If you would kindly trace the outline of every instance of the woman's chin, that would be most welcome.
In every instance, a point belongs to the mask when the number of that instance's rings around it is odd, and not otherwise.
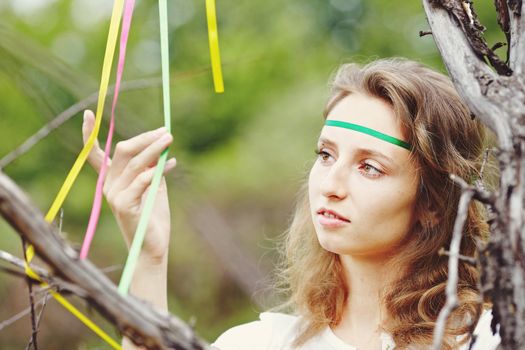
[[[348,244],[348,242],[341,242],[341,240],[336,237],[327,237],[324,235],[318,235],[317,236],[320,246],[325,250],[331,253],[343,256],[352,256],[356,258],[363,259],[383,259],[390,254],[384,249],[380,249],[381,247],[360,246]]]
[[[332,253],[342,255],[347,255],[352,249],[342,242],[340,240],[338,237],[326,237],[330,235],[318,234],[317,236],[320,246],[325,250]]]

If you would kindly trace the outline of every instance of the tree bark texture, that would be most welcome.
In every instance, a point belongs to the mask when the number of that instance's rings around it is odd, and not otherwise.
[[[498,141],[497,156],[501,175],[498,192],[493,195],[494,200],[485,200],[496,215],[489,221],[491,233],[488,244],[481,249],[479,256],[482,278],[481,282],[482,292],[493,302],[493,329],[500,324],[501,349],[525,349],[525,213],[524,209],[525,171],[525,82],[522,75],[525,67],[525,30],[524,3],[520,0],[494,0],[498,22],[507,39],[507,56],[505,60],[499,58],[483,38],[483,27],[478,19],[472,1],[450,0],[423,0],[423,4],[434,39],[447,69],[457,89],[474,116],[478,118],[496,134]]]

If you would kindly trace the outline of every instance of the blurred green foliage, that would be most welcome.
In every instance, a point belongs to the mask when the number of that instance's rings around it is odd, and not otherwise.
[[[188,203],[206,202],[216,207],[230,224],[235,243],[268,275],[275,263],[275,238],[285,230],[291,215],[296,192],[312,160],[316,137],[320,129],[329,76],[341,63],[349,61],[363,62],[377,57],[402,56],[415,59],[444,70],[431,36],[419,37],[419,30],[429,30],[420,1],[355,0],[217,1],[219,36],[226,92],[218,95],[213,92],[204,6],[204,1],[169,0],[173,132],[175,140],[170,152],[178,158],[177,170],[168,178],[173,216],[173,231],[169,276],[170,310],[186,320],[195,319],[197,331],[209,341],[233,325],[255,319],[260,310],[253,302],[257,295],[247,295],[218,261],[213,247],[199,236],[187,218]],[[112,2],[105,0],[0,0],[0,157],[4,156],[65,109],[97,91]],[[42,211],[46,211],[81,148],[80,113],[3,170],[23,187]],[[124,81],[159,77],[158,10],[155,0],[142,0],[137,2],[130,35]],[[146,88],[121,92],[117,115],[117,141],[162,124],[161,90],[157,82]],[[39,338],[41,349],[106,349],[102,342],[68,313],[51,301],[43,317]],[[69,241],[78,246],[82,239],[91,206],[96,174],[86,165],[65,203],[63,231]],[[90,257],[99,267],[122,266],[126,256],[126,249],[108,207],[104,207]],[[27,287],[19,278],[0,274],[1,321],[28,306]],[[27,343],[31,330],[29,318],[24,318],[0,332],[0,348],[20,349]],[[504,39],[498,29],[492,3],[476,1],[475,6],[487,31],[486,35],[490,45]],[[21,244],[17,235],[1,221],[0,248],[21,256]],[[266,294],[269,280],[261,281],[261,294]],[[93,317],[108,329],[113,329],[93,312]],[[107,274],[117,282],[119,268]],[[105,138],[106,129],[103,125],[100,138]]]

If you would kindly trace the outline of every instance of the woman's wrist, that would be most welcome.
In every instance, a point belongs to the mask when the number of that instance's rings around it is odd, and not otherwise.
[[[152,304],[157,310],[167,310],[167,272],[168,258],[167,254],[163,257],[157,257],[153,258],[147,255],[143,254],[139,257],[138,263],[134,275],[130,290],[131,294]]]
[[[146,269],[150,269],[154,272],[160,268],[167,266],[168,254],[168,249],[166,248],[163,252],[159,252],[153,253],[145,251],[142,251],[139,257],[139,265]]]
[[[158,229],[149,229],[146,234],[146,238],[144,241],[139,258],[144,264],[153,266],[162,264],[167,259],[169,248],[169,241],[170,233],[168,228],[161,231]],[[125,231],[120,224],[119,226],[124,234],[124,239],[129,252],[132,244],[132,238],[136,232]]]

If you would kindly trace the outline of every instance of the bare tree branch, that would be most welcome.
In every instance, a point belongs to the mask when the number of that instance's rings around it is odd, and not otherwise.
[[[501,29],[505,35],[507,43],[507,56],[506,63],[509,64],[510,54],[510,44],[511,40],[510,33],[510,24],[509,11],[508,6],[506,0],[494,0],[496,8],[497,18],[498,23]],[[494,47],[491,49],[494,51],[498,48]]]
[[[500,105],[492,100],[492,96],[506,93],[506,89],[497,89],[502,83],[502,78],[492,71],[472,48],[469,42],[465,37],[463,30],[442,5],[436,0],[423,0],[425,10],[436,44],[444,59],[445,65],[459,93],[464,99],[471,111],[496,133],[501,147],[506,150],[511,148],[511,132],[508,122],[510,115],[508,111],[502,110]],[[500,96],[501,99],[507,98],[510,102],[510,96]]]
[[[467,217],[469,205],[473,197],[474,192],[472,188],[467,185],[465,181],[451,174],[451,179],[461,185],[463,191],[458,206],[458,212],[454,226],[449,255],[448,268],[448,278],[446,288],[446,303],[439,314],[434,331],[434,339],[432,349],[437,350],[441,349],[442,342],[444,336],[446,323],[450,314],[458,305],[457,287],[458,283],[458,272],[460,245],[463,233],[462,233]]]
[[[87,260],[79,260],[77,252],[64,242],[53,228],[44,219],[42,214],[29,201],[23,192],[4,174],[0,171],[0,211],[2,215],[21,236],[34,246],[36,253],[61,277],[85,290],[88,296],[87,302],[92,306],[113,324],[126,336],[138,345],[144,346],[149,349],[178,349],[183,350],[196,349],[209,349],[208,345],[197,337],[189,326],[174,316],[156,310],[130,295],[123,296],[109,279]]]
[[[483,36],[485,28],[479,21],[477,15],[473,6],[472,1],[463,0],[459,1],[455,0],[430,0],[434,5],[442,7],[455,19],[457,24],[461,27],[463,32],[466,34],[465,37],[473,51],[480,59],[487,59],[500,75],[511,75],[512,71],[505,62],[502,61],[489,47]]]
[[[496,65],[494,67],[503,75],[495,74],[481,58],[487,57],[494,66],[495,61],[486,56],[486,48],[481,48],[476,43],[480,35],[468,27],[476,24],[477,19],[470,0],[422,0],[435,41],[454,84],[471,111],[497,134],[499,146],[496,152],[500,170],[500,187],[494,199],[494,215],[489,220],[491,230],[488,245],[479,248],[478,254],[481,268],[481,292],[492,301],[493,327],[495,333],[498,323],[502,349],[525,349],[525,152],[525,81],[522,76],[525,52],[525,20],[522,16],[523,4],[521,0],[496,1],[496,8],[499,14],[500,25],[505,32],[508,23],[510,33],[509,58],[509,68],[514,71],[512,76],[504,76],[508,73]]]
[[[41,279],[52,287],[56,287],[58,289],[62,291],[70,292],[82,298],[87,298],[88,296],[85,291],[77,286],[62,279],[58,277],[49,275],[48,271],[32,263],[30,265],[33,270],[38,274]],[[15,266],[21,270],[16,274],[25,278],[28,276],[25,273],[25,264],[24,260],[18,258],[4,251],[0,250],[0,259],[10,263]],[[42,282],[30,279],[33,284],[39,284]]]
[[[525,27],[525,17],[521,15],[525,12],[524,8],[525,4],[520,0],[506,0],[508,5],[509,23],[509,66],[515,71],[518,76],[525,72],[525,38],[523,34]]]

